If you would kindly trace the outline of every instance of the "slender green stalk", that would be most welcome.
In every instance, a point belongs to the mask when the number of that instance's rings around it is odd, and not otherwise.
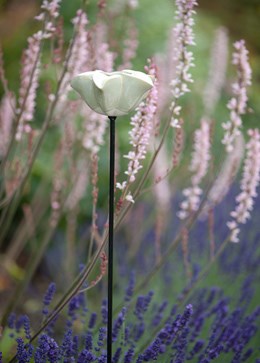
[[[97,196],[98,192],[97,190],[96,181],[93,182],[93,179],[97,178],[93,175],[92,177],[92,185],[93,183],[92,196],[93,200],[92,207],[92,223],[91,228],[90,241],[88,249],[88,257],[87,261],[90,261],[92,253],[93,253],[93,249],[95,237],[96,219],[97,219],[96,214],[97,216]],[[98,167],[98,159],[97,155],[93,155],[91,161],[92,165],[92,174],[96,174],[97,174]],[[96,168],[97,170],[93,170]]]

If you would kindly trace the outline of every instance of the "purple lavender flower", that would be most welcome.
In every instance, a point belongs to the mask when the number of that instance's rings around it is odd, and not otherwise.
[[[7,325],[12,331],[9,335],[10,337],[14,337],[14,332],[13,332],[15,328],[16,316],[16,314],[15,313],[11,313],[8,318],[7,321]]]
[[[74,353],[75,353],[73,347],[73,341],[72,330],[70,329],[68,329],[64,336],[62,344],[60,348],[61,352],[61,356],[63,357],[64,361],[64,363],[69,363],[73,357]]]
[[[152,321],[152,326],[154,327],[158,326],[163,316],[163,313],[166,308],[168,304],[169,303],[165,300],[159,307],[157,312]]]
[[[146,361],[153,360],[157,360],[158,354],[159,356],[160,350],[161,340],[158,338],[157,337],[145,351],[143,355],[143,360]]]
[[[191,350],[187,358],[187,360],[189,360],[193,359],[194,356],[200,352],[204,345],[204,340],[198,340],[194,345],[194,346]]]
[[[112,363],[117,363],[119,362],[119,358],[120,358],[122,352],[122,348],[121,347],[117,348],[117,349],[112,359]]]
[[[126,352],[124,360],[124,363],[131,363],[133,358],[134,354],[135,351],[133,347],[132,347]]]
[[[135,283],[135,274],[132,272],[130,276],[129,283],[125,291],[125,302],[127,302],[131,301],[131,297],[132,299]]]
[[[74,357],[77,356],[79,348],[79,336],[75,335],[73,338],[72,348],[73,352],[73,355]]]
[[[23,339],[21,338],[17,338],[17,359],[18,363],[29,363],[31,359],[33,352],[33,348],[31,344],[28,345],[27,343],[25,346]]]
[[[107,305],[107,299],[105,299],[102,301],[101,312],[102,318],[102,322],[104,325],[107,324],[107,318],[108,314]]]
[[[84,349],[79,355],[77,362],[78,363],[87,363],[94,362],[96,360],[96,356],[92,353],[86,349]]]
[[[21,329],[24,325],[24,316],[21,316],[17,318],[15,322],[15,329],[16,333],[18,333],[19,334]]]
[[[85,349],[89,351],[91,351],[93,347],[93,343],[92,334],[93,333],[87,332],[85,344]]]
[[[35,362],[36,363],[45,363],[47,359],[50,363],[54,363],[58,362],[59,358],[59,347],[55,340],[47,335],[48,334],[42,334],[39,339],[38,346],[35,352],[34,358]]]
[[[101,350],[100,349],[104,344],[104,340],[106,336],[106,328],[102,327],[99,330],[99,334],[97,343],[97,347],[95,347],[95,349],[97,352]]]
[[[137,299],[137,300],[134,313],[140,321],[141,320],[143,319],[143,315],[147,310],[151,301],[152,297],[153,297],[154,293],[155,292],[151,291],[145,296],[139,296]]]
[[[117,319],[115,320],[112,333],[113,341],[116,341],[117,337],[122,326],[124,322],[126,313],[126,308],[123,308],[119,314],[118,315]]]
[[[29,316],[24,315],[23,317],[23,321],[25,336],[27,340],[30,340],[31,339],[30,326],[30,321],[28,317]]]
[[[96,323],[97,318],[97,314],[96,313],[92,313],[89,321],[89,326],[88,324],[89,329],[93,329]]]
[[[79,293],[70,300],[68,308],[68,315],[70,318],[68,322],[67,321],[68,326],[71,326],[73,321],[74,321],[77,319],[78,315],[77,315],[80,310],[83,310],[85,313],[85,298],[83,293]]]
[[[98,363],[107,363],[107,356],[105,353],[101,355],[98,359]]]
[[[50,283],[50,285],[49,285],[45,295],[43,299],[43,304],[44,306],[42,312],[44,315],[48,315],[49,310],[48,309],[51,302],[53,298],[56,291],[56,284],[54,283]]]
[[[8,318],[7,320],[7,324],[10,329],[14,329],[15,327],[16,315],[15,313],[11,313]]]

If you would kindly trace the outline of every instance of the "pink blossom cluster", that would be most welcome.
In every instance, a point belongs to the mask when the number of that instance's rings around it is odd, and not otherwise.
[[[1,101],[0,106],[0,156],[2,159],[3,155],[5,155],[7,148],[9,141],[10,143],[12,128],[14,117],[15,99],[13,98],[15,97],[10,94],[6,95],[5,95]]]
[[[246,146],[247,153],[246,154],[246,158],[244,163],[242,181],[241,179],[240,188],[241,192],[236,198],[237,205],[234,211],[230,214],[233,220],[227,223],[228,226],[231,231],[231,242],[239,242],[238,234],[240,230],[238,226],[240,224],[245,224],[250,217],[250,212],[253,210],[254,200],[257,196],[256,190],[259,184],[260,180],[260,134],[258,129],[251,129],[247,132],[250,138]]]
[[[129,178],[130,183],[134,182],[136,178],[136,175],[142,166],[140,161],[144,159],[146,155],[153,126],[153,119],[155,115],[157,109],[157,105],[158,93],[156,83],[156,68],[155,64],[151,62],[148,69],[148,74],[152,75],[155,79],[154,86],[150,92],[145,102],[142,102],[138,108],[137,113],[132,117],[130,122],[133,127],[129,133],[130,137],[130,143],[133,147],[133,150],[129,151],[128,155],[124,155],[125,158],[129,159],[128,170],[124,172]]]
[[[139,5],[139,1],[137,0],[128,0],[128,2],[127,2],[129,7],[132,9],[136,9],[138,6]]]
[[[75,179],[73,183],[73,186],[67,198],[65,205],[66,209],[71,210],[75,209],[85,194],[88,183],[89,177],[89,166],[87,162],[85,156],[84,159],[83,159],[79,161],[78,170],[76,174]]]
[[[211,115],[220,97],[220,94],[225,82],[228,58],[228,38],[227,31],[223,26],[217,29],[211,53],[211,56],[208,80],[204,91],[203,98],[204,108],[207,115]]]
[[[91,70],[95,69],[99,69],[103,70],[107,72],[111,72],[113,71],[113,67],[114,61],[116,54],[110,51],[108,42],[106,40],[108,32],[107,30],[107,26],[103,23],[99,22],[95,27],[96,28],[92,29],[96,31],[91,34],[92,40],[91,38],[92,46],[92,65]]]
[[[60,94],[59,98],[61,103],[67,100],[67,96],[70,89],[71,90],[70,84],[70,80],[77,74],[84,71],[85,66],[88,59],[88,45],[87,38],[88,34],[87,33],[86,26],[88,22],[87,16],[83,10],[78,10],[75,18],[73,18],[72,22],[74,26],[75,38],[73,42],[71,47],[68,52],[70,52],[70,56],[67,55],[68,59],[67,67],[67,71],[63,79],[62,84],[60,88]]]
[[[156,63],[158,66],[158,71],[159,87],[158,91],[159,95],[158,102],[158,114],[163,114],[168,106],[169,102],[170,87],[169,80],[174,79],[175,77],[176,65],[174,60],[176,44],[176,41],[174,33],[174,29],[171,29],[167,43],[167,47],[165,52],[156,54],[155,59]]]
[[[167,170],[168,163],[168,159],[166,147],[165,148],[164,144],[155,160],[153,172],[154,172],[154,177],[156,182],[154,188],[154,192],[156,200],[159,213],[163,214],[168,212],[170,208],[171,196],[171,191],[170,184],[168,178],[165,178],[164,175]]]
[[[38,31],[32,36],[28,38],[28,47],[23,54],[21,76],[21,85],[19,90],[18,107],[17,112],[18,124],[15,138],[17,141],[21,140],[23,132],[31,132],[31,128],[28,123],[28,122],[33,120],[35,107],[36,91],[39,83],[41,43],[43,39],[47,39],[52,37],[56,30],[55,23],[54,23],[59,14],[60,0],[44,0],[41,7],[43,12],[36,16],[36,20],[40,21],[44,21],[44,25],[43,30]]]
[[[55,226],[59,220],[60,215],[63,205],[63,201],[64,191],[68,185],[68,181],[65,174],[63,166],[66,159],[65,143],[63,138],[55,152],[54,157],[53,170],[56,172],[53,172],[52,187],[51,196],[50,194],[51,202],[51,208],[52,212],[50,218],[50,222],[51,226]],[[65,206],[68,207],[68,205]]]
[[[198,210],[200,201],[200,195],[202,194],[202,190],[199,185],[206,174],[208,169],[210,157],[210,128],[209,124],[206,120],[202,119],[200,128],[195,132],[194,139],[194,148],[190,165],[190,169],[193,173],[191,180],[192,186],[188,188],[184,189],[183,194],[185,196],[185,200],[180,204],[180,210],[177,215],[180,219],[184,219],[188,217],[190,213]]]
[[[202,190],[200,187],[196,186],[191,186],[191,187],[184,189],[182,193],[185,198],[185,200],[180,203],[180,209],[177,213],[177,216],[181,219],[185,219],[190,216],[191,213],[198,210],[200,199],[201,193],[202,195]]]
[[[179,120],[178,120],[181,108],[177,103],[177,100],[186,93],[189,92],[188,84],[194,82],[190,73],[190,68],[194,66],[193,59],[194,61],[193,53],[188,50],[188,46],[195,45],[193,29],[194,23],[193,14],[195,13],[194,8],[198,3],[194,0],[177,0],[176,3],[177,7],[176,14],[176,19],[179,21],[174,29],[174,33],[176,41],[176,46],[174,50],[174,60],[176,63],[176,74],[175,79],[173,79],[171,83],[173,98],[171,106],[172,115],[171,126],[174,127],[180,127]]]
[[[138,31],[134,23],[135,22],[130,22],[129,26],[128,27],[128,31],[127,36],[123,42],[124,48],[122,56],[122,64],[119,68],[119,70],[127,69],[131,69],[132,67],[132,60],[136,55],[137,48],[139,43],[138,38]]]
[[[61,1],[62,0],[53,0],[49,1],[47,0],[43,0],[43,2],[40,8],[49,13],[52,18],[57,18],[59,15],[59,9]]]
[[[3,53],[2,48],[0,43],[0,82],[2,83],[4,91],[7,95],[8,91],[8,82],[5,75],[4,62],[3,57]]]
[[[74,26],[74,30],[76,34],[75,40],[72,47],[71,56],[68,62],[68,70],[71,74],[73,76],[83,70],[83,69],[86,64],[88,57],[88,43],[87,39],[88,35],[86,28],[88,21],[86,13],[82,10],[78,10],[75,18],[73,18],[72,22]]]
[[[194,149],[191,162],[190,169],[194,174],[192,177],[192,185],[198,185],[206,174],[208,168],[210,157],[210,126],[206,119],[202,119],[201,124],[199,129],[195,131],[194,140]]]
[[[36,91],[38,87],[39,82],[40,66],[40,58],[41,38],[35,35],[28,38],[28,47],[25,51],[23,55],[22,61],[21,78],[21,83],[19,91],[18,106],[17,113],[19,121],[16,133],[16,140],[21,140],[23,132],[30,132],[31,127],[26,123],[33,120],[35,107],[36,103]]]
[[[232,153],[228,153],[226,158],[221,168],[220,172],[208,194],[207,201],[204,206],[202,216],[205,216],[209,210],[213,208],[222,201],[228,192],[231,185],[239,169],[242,160],[244,155],[244,151],[245,145],[243,137],[241,133],[236,139],[234,145],[234,150]]]
[[[56,30],[55,20],[59,15],[59,11],[61,0],[43,0],[43,2],[41,6],[42,11],[43,10],[40,14],[35,17],[36,20],[45,22],[43,31],[39,31],[38,34],[42,39],[46,39],[52,37]]]
[[[108,122],[107,124],[106,116],[100,115],[87,109],[80,111],[82,112],[80,113],[85,115],[86,120],[84,124],[84,133],[82,141],[82,144],[84,148],[94,154],[98,153],[100,146],[104,144],[104,134],[107,127]]]
[[[245,40],[241,40],[234,43],[235,50],[233,54],[233,58],[232,62],[237,68],[237,74],[238,78],[236,82],[232,85],[232,90],[234,95],[231,99],[228,104],[228,108],[230,109],[230,120],[222,124],[222,126],[225,132],[222,142],[226,147],[226,151],[229,152],[233,151],[234,147],[233,145],[236,137],[240,134],[240,130],[242,126],[242,122],[241,115],[245,114],[248,100],[247,93],[247,89],[250,84],[251,86],[251,78],[252,72],[248,60],[248,52],[245,46]]]

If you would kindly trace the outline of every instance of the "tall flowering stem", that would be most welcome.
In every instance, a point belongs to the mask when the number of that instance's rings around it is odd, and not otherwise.
[[[15,100],[12,94],[7,93],[3,98],[1,101],[0,106],[0,154],[2,158],[6,153],[10,139],[12,131],[12,127],[14,118],[14,114]]]
[[[194,149],[190,166],[190,170],[194,173],[191,179],[192,185],[191,187],[184,189],[183,194],[186,198],[180,205],[181,209],[178,213],[179,219],[184,219],[188,217],[190,213],[198,210],[200,201],[200,195],[202,194],[202,190],[199,185],[206,174],[208,169],[210,157],[210,125],[206,120],[202,119],[200,128],[195,132],[194,143]]]
[[[250,212],[252,211],[254,202],[253,198],[257,197],[256,189],[259,184],[260,180],[260,134],[258,129],[251,129],[247,132],[250,138],[246,146],[247,153],[246,158],[244,163],[243,174],[240,187],[241,191],[239,195],[236,197],[237,205],[234,211],[230,214],[233,220],[227,223],[228,226],[231,231],[231,242],[239,242],[238,234],[240,230],[239,228],[239,224],[245,224],[250,217]]]
[[[6,95],[9,93],[8,82],[6,78],[5,71],[3,56],[3,51],[0,43],[0,80],[3,86],[4,91]]]
[[[228,153],[234,150],[234,141],[237,136],[241,133],[242,121],[241,116],[246,113],[247,104],[248,98],[247,93],[247,89],[251,84],[251,78],[252,72],[248,60],[248,51],[245,46],[245,40],[241,40],[234,43],[235,50],[233,54],[232,62],[237,68],[237,80],[232,86],[232,90],[234,95],[229,102],[227,106],[230,110],[230,120],[222,124],[223,129],[225,130],[225,134],[222,142],[225,146]]]
[[[208,80],[204,90],[203,97],[203,102],[206,115],[208,116],[212,115],[212,113],[219,100],[221,92],[225,82],[228,59],[228,39],[227,30],[223,27],[219,27],[216,32],[211,54],[209,73]]]
[[[38,87],[39,80],[40,66],[40,58],[39,56],[41,48],[41,37],[34,35],[28,39],[28,47],[23,56],[22,63],[23,64],[21,74],[21,85],[19,93],[18,103],[19,107],[16,112],[21,113],[18,125],[16,135],[16,140],[21,140],[23,132],[30,129],[29,124],[27,127],[26,123],[33,120],[35,107],[36,91]]]
[[[181,106],[177,104],[177,100],[186,93],[190,91],[188,85],[188,84],[194,82],[190,73],[190,68],[194,66],[193,59],[194,61],[193,53],[188,50],[188,46],[195,45],[193,29],[194,23],[193,14],[195,13],[194,8],[198,3],[194,0],[176,0],[176,4],[177,8],[176,13],[176,18],[178,22],[174,29],[174,33],[176,41],[176,46],[174,50],[174,60],[176,63],[176,74],[171,83],[173,98],[171,105],[172,116],[171,123],[171,127],[180,127],[179,116],[181,110]]]
[[[23,132],[30,132],[31,128],[27,123],[33,120],[35,107],[36,93],[38,87],[40,71],[41,61],[40,62],[42,42],[44,39],[48,39],[52,37],[56,30],[55,24],[55,20],[59,15],[60,0],[44,0],[41,7],[42,11],[35,19],[39,21],[43,21],[43,30],[39,31],[32,36],[28,38],[28,47],[24,53],[22,59],[21,82],[19,93],[17,115],[17,128],[15,137],[17,141],[21,140]]]
[[[241,133],[236,139],[234,145],[234,150],[232,153],[228,153],[226,158],[223,163],[217,177],[214,182],[208,194],[207,199],[203,207],[202,215],[204,216],[212,209],[222,201],[227,194],[236,176],[243,158],[244,154],[245,145],[243,137]]]
[[[59,92],[59,98],[61,102],[67,100],[67,95],[70,90],[70,80],[77,74],[83,71],[85,66],[88,59],[89,52],[88,51],[88,45],[87,38],[88,34],[86,28],[88,21],[87,16],[82,9],[78,10],[75,18],[73,18],[72,22],[74,26],[75,38],[72,45],[71,49],[68,50],[71,54],[68,60],[67,65],[67,70],[64,76]]]
[[[130,17],[129,22],[129,23],[127,27],[127,31],[126,38],[123,43],[123,48],[122,61],[122,65],[118,68],[121,69],[131,69],[132,67],[132,61],[135,57],[139,42],[138,41],[138,31],[136,27],[136,25],[133,19],[131,18]]]
[[[44,32],[40,31],[28,38],[28,47],[23,54],[21,76],[21,85],[19,91],[18,106],[14,120],[13,131],[7,146],[3,160],[0,167],[0,175],[4,171],[7,160],[16,140],[17,141],[21,140],[24,130],[30,131],[31,129],[29,125],[25,126],[25,123],[32,120],[34,116],[36,93],[40,70],[40,65],[41,45]],[[3,185],[2,184],[0,194],[1,196],[4,190]]]
[[[133,149],[123,156],[129,160],[128,167],[125,173],[128,176],[128,180],[116,184],[117,188],[124,191],[121,199],[122,201],[126,200],[133,203],[134,200],[129,190],[129,185],[135,181],[137,172],[143,168],[141,161],[144,160],[147,153],[150,139],[153,131],[154,119],[157,109],[158,92],[157,69],[155,64],[149,60],[149,66],[145,68],[148,74],[154,77],[154,86],[147,97],[146,101],[141,103],[137,110],[136,114],[131,119],[132,130],[129,133],[130,139],[130,143],[133,147]]]
[[[34,18],[37,20],[43,22],[42,29],[37,32],[28,38],[28,47],[24,53],[22,58],[21,81],[21,85],[19,90],[18,107],[16,111],[16,117],[14,121],[13,134],[11,138],[3,160],[0,167],[0,174],[4,168],[15,141],[20,141],[24,132],[30,132],[31,128],[27,123],[33,120],[34,114],[36,95],[39,80],[41,60],[41,53],[43,41],[52,37],[55,32],[55,21],[59,14],[59,10],[60,0],[44,0],[41,7],[42,11],[39,15]]]

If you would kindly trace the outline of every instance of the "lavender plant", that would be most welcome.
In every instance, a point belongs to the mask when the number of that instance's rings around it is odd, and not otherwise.
[[[166,55],[151,55],[147,62],[142,59],[144,71],[154,79],[154,87],[129,120],[126,115],[118,124],[117,159],[115,190],[116,268],[114,325],[113,332],[113,362],[224,362],[257,362],[259,358],[258,338],[259,310],[257,299],[257,287],[259,255],[257,224],[258,206],[256,202],[260,171],[259,156],[260,146],[259,129],[250,128],[244,133],[242,117],[247,112],[248,88],[252,82],[247,48],[243,39],[234,43],[232,64],[237,76],[235,82],[227,72],[228,44],[227,31],[222,28],[216,33],[208,79],[204,91],[197,88],[195,66],[200,60],[194,59],[193,50],[196,45],[194,30],[195,9],[198,4],[195,0],[176,0],[175,22]],[[131,68],[135,61],[139,39],[133,11],[138,11],[138,2],[128,0],[113,7],[104,0],[98,1],[96,19],[89,21],[88,6],[83,3],[73,17],[70,43],[65,42],[60,0],[44,0],[35,19],[40,29],[30,37],[22,58],[19,91],[11,90],[5,75],[4,54],[0,54],[0,76],[3,92],[0,110],[0,144],[1,162],[0,209],[1,274],[7,286],[1,305],[1,321],[0,360],[6,362],[106,362],[106,339],[107,305],[103,289],[106,283],[108,225],[105,207],[107,184],[105,169],[106,157],[106,118],[92,111],[78,99],[70,86],[70,80],[79,73],[100,69],[106,72]],[[44,270],[53,258],[55,262],[49,270],[51,282],[43,300],[43,307],[39,302],[37,276],[47,276]],[[218,103],[224,103],[222,96],[230,99],[226,112],[227,123],[215,111]],[[124,34],[117,34],[117,20],[120,14],[125,14]],[[194,113],[193,98],[202,98],[203,109]],[[241,163],[242,173],[239,192],[237,187]],[[31,298],[35,307],[34,314],[28,307]],[[233,286],[235,293],[231,295],[226,283]],[[55,251],[59,244],[62,254]]]

